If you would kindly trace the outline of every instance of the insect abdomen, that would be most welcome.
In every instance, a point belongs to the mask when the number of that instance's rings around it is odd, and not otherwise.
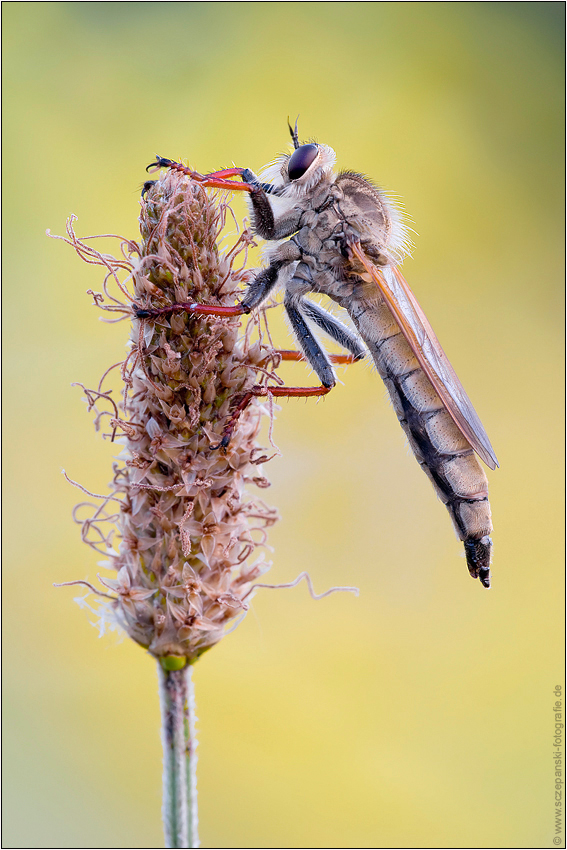
[[[377,291],[364,298],[353,298],[347,306],[353,320],[369,348],[378,370],[386,385],[394,408],[416,458],[432,482],[439,497],[448,509],[458,536],[464,543],[469,573],[486,587],[490,586],[491,531],[492,527],[486,475],[469,443],[457,427],[434,388],[422,369],[386,304]]]

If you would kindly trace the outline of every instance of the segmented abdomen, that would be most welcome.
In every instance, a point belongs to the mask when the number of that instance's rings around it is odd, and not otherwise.
[[[372,285],[362,285],[359,290],[343,302],[369,349],[378,370],[388,390],[394,408],[416,458],[432,482],[439,497],[448,509],[458,536],[464,543],[469,572],[475,578],[479,577],[485,588],[490,586],[491,531],[492,527],[487,478],[472,448],[453,421],[433,386],[421,368],[407,341],[377,289]]]

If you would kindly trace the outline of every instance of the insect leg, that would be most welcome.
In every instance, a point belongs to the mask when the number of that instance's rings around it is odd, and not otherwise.
[[[293,360],[306,359],[311,365],[321,381],[321,387],[296,387],[278,386],[274,387],[258,386],[253,387],[241,399],[234,410],[224,430],[222,440],[215,448],[225,448],[229,445],[231,437],[241,414],[254,397],[262,396],[283,397],[313,397],[325,395],[332,389],[336,381],[331,361],[324,352],[311,332],[297,305],[302,302],[297,295],[293,296],[287,293],[284,302],[285,307],[294,331],[303,350],[303,358],[300,352],[281,352],[283,360]],[[337,355],[334,361],[345,362],[346,358],[351,362],[351,356],[345,356]],[[264,274],[270,271],[270,267],[260,274]]]
[[[244,313],[249,313],[263,302],[268,296],[270,292],[274,287],[277,282],[279,271],[287,262],[280,260],[273,260],[267,268],[262,270],[249,285],[244,298],[240,305]]]
[[[239,182],[227,179],[226,178],[232,176],[241,176],[244,169],[238,168],[225,169],[221,171],[212,173],[208,175],[203,175],[178,162],[162,157],[156,156],[156,160],[148,165],[146,170],[160,168],[166,168],[183,173],[205,187],[217,188],[253,192],[261,191],[256,187],[244,182]]]
[[[269,194],[274,195],[280,194],[279,189],[269,184],[260,183],[255,175],[248,169],[243,169],[241,177],[251,188],[249,196],[254,217],[254,231],[262,238],[268,240],[279,240],[290,236],[297,230],[301,212],[295,207],[284,212],[276,219],[268,197]]]
[[[306,361],[305,355],[301,351],[295,350],[290,350],[274,349],[274,353],[280,355],[282,361],[291,362],[299,362]],[[357,362],[358,358],[351,354],[339,355],[341,354],[328,354],[329,361],[334,364],[351,364]]]
[[[270,264],[266,269],[261,270],[249,285],[241,303],[233,306],[212,305],[190,302],[178,302],[162,308],[146,308],[138,304],[133,305],[134,315],[139,319],[154,319],[177,312],[187,312],[193,315],[203,316],[208,315],[224,317],[238,316],[249,313],[256,308],[266,299],[276,283],[281,269],[298,259],[299,253],[296,245],[291,240],[279,246],[272,256]]]
[[[297,339],[308,361],[320,379],[323,386],[330,389],[335,385],[336,380],[332,366],[327,356],[311,332],[297,305],[302,301],[286,293],[284,305]]]
[[[250,194],[254,215],[255,232],[263,238],[270,240],[284,238],[291,235],[297,228],[300,213],[294,210],[288,212],[275,221],[274,214],[266,193],[279,194],[278,189],[270,184],[261,183],[253,172],[248,169],[238,168],[231,168],[203,175],[178,162],[165,158],[157,156],[155,161],[149,164],[146,170],[165,167],[186,174],[201,185],[207,187],[245,191]],[[243,182],[237,182],[226,178],[239,175]]]
[[[276,231],[274,214],[268,198],[263,188],[258,184],[254,184],[254,190],[250,194],[250,198],[254,219],[254,231],[262,238],[268,240],[272,240],[279,237],[275,236]],[[289,235],[288,233],[283,235]]]
[[[153,180],[149,180],[144,182],[141,193],[141,197],[144,198],[145,195],[152,187],[157,181]]]
[[[300,303],[300,309],[304,316],[312,321],[332,339],[344,348],[353,354],[355,360],[362,359],[365,355],[365,348],[361,343],[359,337],[338,319],[318,305],[303,299]]]
[[[333,386],[305,387],[292,387],[280,386],[268,387],[259,385],[254,387],[241,398],[224,430],[221,442],[217,445],[210,447],[214,450],[228,447],[239,417],[254,397],[284,397],[291,398],[323,396],[330,392]]]
[[[145,308],[135,304],[132,305],[134,316],[139,319],[146,319],[153,320],[163,316],[167,316],[173,313],[185,312],[198,316],[205,316],[210,315],[222,317],[229,317],[240,316],[249,311],[244,310],[240,305],[227,306],[217,305],[212,305],[190,302],[177,302],[161,308]]]
[[[282,190],[282,189],[270,184],[261,182],[255,174],[250,169],[244,168],[246,169],[240,169],[241,173],[240,175],[243,181],[254,187],[261,188],[265,193],[269,194],[280,195]]]

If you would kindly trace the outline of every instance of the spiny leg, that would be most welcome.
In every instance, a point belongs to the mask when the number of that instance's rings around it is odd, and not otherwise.
[[[327,356],[310,330],[297,305],[301,304],[301,300],[285,294],[284,305],[294,332],[307,360],[316,373],[324,387],[332,388],[335,384],[336,380],[332,366]]]
[[[165,167],[187,175],[204,187],[208,187],[234,190],[247,191],[250,195],[254,211],[255,225],[255,230],[262,238],[269,239],[282,238],[291,234],[296,228],[295,216],[291,222],[287,222],[288,216],[276,226],[274,214],[266,193],[279,194],[278,188],[268,184],[260,182],[256,176],[250,169],[235,167],[218,171],[203,175],[178,162],[158,156],[154,162],[147,166],[147,170]],[[226,178],[239,176],[243,182],[237,182]]]
[[[178,162],[162,157],[157,156],[155,161],[149,164],[146,169],[167,168],[180,172],[190,177],[201,185],[206,187],[246,191],[250,193],[259,191],[258,187],[244,182],[237,182],[226,178],[234,176],[241,177],[245,169],[239,168],[232,168],[210,173],[207,175],[203,175]]]
[[[276,351],[284,361],[298,361],[305,360],[309,362],[321,381],[321,387],[270,387],[256,386],[243,396],[235,409],[223,434],[223,438],[216,448],[227,447],[239,417],[254,397],[262,396],[283,397],[313,397],[326,395],[334,386],[336,382],[331,363],[352,363],[364,356],[364,348],[352,332],[325,310],[300,299],[287,296],[284,301],[285,308],[297,338],[304,352],[286,350]],[[327,355],[319,345],[298,308],[298,305],[309,308],[304,312],[333,338],[353,353],[346,355]]]
[[[225,306],[219,305],[210,305],[192,302],[177,302],[161,308],[146,308],[134,303],[132,307],[135,317],[141,320],[154,320],[163,316],[167,316],[173,313],[186,312],[195,316],[207,316],[230,317],[239,316],[249,312],[238,305]]]
[[[326,395],[334,386],[336,382],[334,372],[330,361],[316,340],[295,304],[296,299],[286,297],[284,304],[294,331],[303,350],[303,356],[311,365],[322,382],[320,387],[275,387],[255,386],[241,398],[224,430],[222,440],[214,449],[225,448],[229,445],[232,434],[240,416],[254,397],[264,396],[279,397],[314,397]],[[303,358],[300,352],[287,351],[282,353],[282,359],[291,360],[298,360]],[[341,361],[346,357],[351,360],[352,356],[347,355],[342,357],[338,355]]]
[[[243,396],[235,408],[227,426],[225,427],[222,440],[219,444],[212,447],[213,450],[228,447],[231,438],[239,418],[253,398],[266,396],[294,398],[303,397],[316,397],[328,394],[333,387],[320,386],[316,387],[267,387],[259,385],[254,387]],[[283,350],[275,349],[272,353],[279,355],[282,361],[293,362],[307,361],[302,351],[292,350]],[[332,363],[341,364],[352,364],[360,358],[350,355],[330,354],[329,359]],[[263,365],[268,362],[267,358],[258,365]]]
[[[253,388],[242,397],[235,409],[223,433],[223,437],[220,443],[212,448],[214,449],[225,448],[229,445],[232,434],[240,416],[253,398],[266,396],[296,398],[301,397],[316,397],[328,394],[333,387],[327,387],[323,385],[318,387],[265,387],[260,385]],[[308,360],[303,352],[295,350],[282,350],[276,349],[272,352],[280,356],[282,361],[293,362],[299,362]],[[356,362],[361,358],[352,354],[330,354],[328,356],[331,363],[348,365]],[[259,364],[267,363],[267,359]]]
[[[282,386],[270,387],[258,385],[251,388],[248,392],[244,394],[234,410],[226,427],[223,432],[223,436],[220,443],[210,448],[214,450],[228,447],[233,433],[241,414],[255,397],[272,397],[303,398],[322,396],[328,394],[331,390],[333,386],[305,387],[292,387]],[[288,352],[295,354],[298,352]]]
[[[177,302],[161,308],[146,308],[137,304],[132,305],[136,318],[153,320],[172,313],[185,312],[197,316],[208,316],[231,317],[247,314],[257,307],[266,299],[276,283],[280,269],[285,265],[285,261],[275,260],[266,268],[262,270],[251,283],[241,304],[228,306],[203,304],[194,302]]]
[[[280,260],[273,260],[268,267],[260,271],[249,285],[244,297],[240,305],[242,311],[248,313],[264,302],[277,282],[279,272],[286,263]]]
[[[176,161],[166,158],[156,156],[156,160],[146,167],[146,172],[151,169],[166,168],[179,171],[189,176],[198,181],[204,181],[222,179],[237,176],[241,178],[244,183],[237,183],[230,181],[230,188],[243,189],[246,191],[252,191],[260,189],[269,194],[280,194],[282,190],[271,184],[261,182],[255,174],[250,169],[246,168],[234,167],[220,170],[203,175]]]
[[[296,350],[290,350],[274,349],[273,353],[278,354],[281,358],[282,361],[297,362],[306,362],[306,358],[303,352]],[[331,363],[336,364],[352,364],[358,361],[360,358],[352,354],[328,354],[328,357]]]
[[[365,349],[358,336],[354,333],[338,319],[330,313],[318,305],[306,300],[301,300],[299,306],[303,315],[308,319],[312,321],[332,339],[344,348],[353,354],[355,360],[362,359],[365,355]]]
[[[265,396],[295,398],[302,397],[306,398],[326,395],[335,384],[331,363],[352,363],[359,359],[359,354],[331,355],[327,358],[318,345],[298,311],[290,304],[286,308],[298,337],[303,345],[309,344],[311,357],[314,351],[319,351],[326,365],[325,378],[330,383],[315,387],[275,387],[255,386],[243,395],[235,408],[225,429],[220,443],[212,449],[227,448],[239,418],[253,398]],[[136,307],[134,311],[137,318],[150,320],[176,312],[187,312],[193,315],[215,315],[223,317],[240,315],[249,311],[238,305],[225,307],[220,306],[181,302],[162,308],[147,309]],[[284,361],[295,361],[308,360],[319,375],[320,364],[316,369],[311,358],[301,351],[276,351]],[[270,275],[266,274],[266,285],[269,291],[277,277],[277,269],[273,282]],[[271,271],[269,266],[264,273]]]
[[[142,199],[150,190],[156,183],[158,181],[152,180],[148,180],[146,181],[145,181],[142,187],[141,195]]]

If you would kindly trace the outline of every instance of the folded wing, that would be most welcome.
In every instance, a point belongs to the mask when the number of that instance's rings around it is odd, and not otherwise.
[[[359,242],[351,246],[352,255],[357,258],[376,284],[422,368],[440,397],[456,425],[482,460],[493,470],[499,465],[490,441],[472,404],[440,344],[432,328],[409,286],[396,265],[378,268],[367,257]]]

